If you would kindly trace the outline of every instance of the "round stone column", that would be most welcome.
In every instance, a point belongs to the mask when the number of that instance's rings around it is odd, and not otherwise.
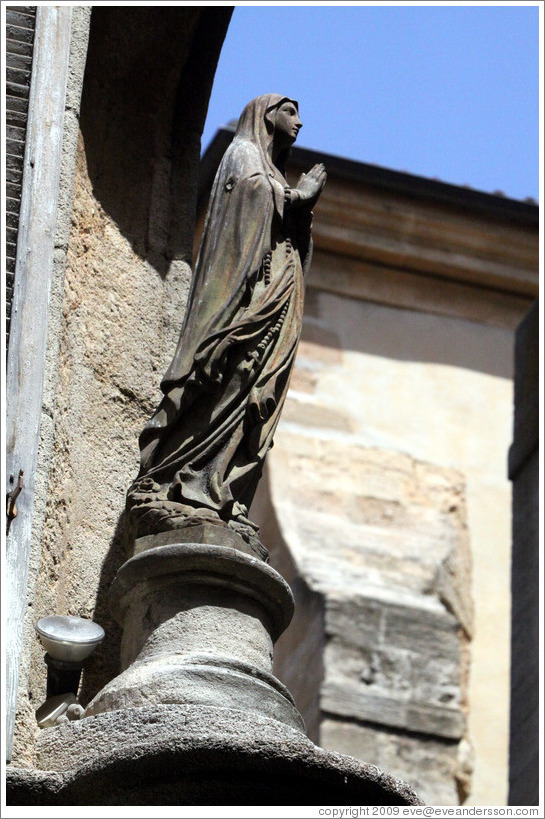
[[[272,644],[290,622],[294,606],[291,591],[281,576],[256,555],[262,553],[251,537],[247,540],[229,528],[205,523],[136,540],[135,553],[120,569],[111,588],[111,609],[123,628],[122,673],[102,689],[88,706],[82,719],[42,730],[37,742],[37,770],[12,772],[8,782],[11,804],[68,805],[307,805],[311,804],[420,805],[419,797],[404,783],[367,764],[317,747],[305,736],[303,722],[287,689],[272,675]]]
[[[203,525],[150,536],[136,540],[134,555],[118,571],[110,592],[110,609],[123,630],[121,657],[122,673],[105,686],[86,708],[85,716],[140,706],[184,704],[240,709],[280,721],[304,732],[304,725],[288,690],[272,674],[273,644],[290,622],[293,612],[293,598],[288,585],[278,573],[255,555],[241,536],[226,527]]]

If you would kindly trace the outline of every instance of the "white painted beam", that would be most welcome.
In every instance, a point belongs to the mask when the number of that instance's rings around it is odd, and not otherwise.
[[[33,518],[34,488],[39,439],[49,312],[49,300],[53,267],[66,91],[71,32],[72,6],[38,6],[37,14],[24,165],[9,349],[6,376],[6,466],[7,488],[15,487],[20,470],[24,471],[23,488],[17,499],[17,516],[12,520],[6,543],[4,609],[6,665],[6,716],[7,760],[11,758],[18,686]]]

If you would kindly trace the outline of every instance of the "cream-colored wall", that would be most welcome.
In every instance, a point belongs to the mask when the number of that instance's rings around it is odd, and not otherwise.
[[[472,321],[398,309],[312,290],[308,291],[305,327],[287,404],[276,438],[278,452],[295,428],[300,435],[306,418],[309,434],[356,445],[404,453],[419,461],[458,471],[465,477],[468,525],[473,563],[472,592],[475,608],[469,688],[469,737],[476,755],[471,794],[466,804],[495,805],[506,804],[508,748],[510,603],[510,487],[507,477],[507,454],[512,436],[512,378],[513,332]],[[275,468],[275,449],[269,456],[272,475]]]

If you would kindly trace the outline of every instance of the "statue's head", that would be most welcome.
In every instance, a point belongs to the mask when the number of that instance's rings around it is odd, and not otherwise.
[[[273,142],[280,152],[287,151],[295,141],[302,124],[300,119],[297,101],[279,94],[266,94],[258,97],[247,104],[242,113],[238,123],[236,136],[252,140],[257,143],[267,152]]]
[[[286,98],[284,98],[273,110],[266,115],[266,119],[268,118],[273,119],[274,134],[273,138],[276,145],[280,150],[290,147],[295,141],[302,124],[299,116],[298,105],[296,101]]]

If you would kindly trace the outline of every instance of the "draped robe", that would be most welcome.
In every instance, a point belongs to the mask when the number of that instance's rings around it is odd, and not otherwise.
[[[270,148],[274,133],[269,113],[288,98],[277,95],[263,95],[245,107],[233,141],[222,160],[214,182],[188,304],[185,324],[173,359],[160,385],[165,397],[140,435],[141,465],[139,476],[129,491],[129,504],[164,499],[189,508],[212,511],[225,521],[246,515],[261,475],[264,458],[272,442],[286,394],[300,334],[303,309],[304,273],[309,267],[311,251],[311,210],[290,205],[289,189],[283,174],[282,158],[273,165]]]

